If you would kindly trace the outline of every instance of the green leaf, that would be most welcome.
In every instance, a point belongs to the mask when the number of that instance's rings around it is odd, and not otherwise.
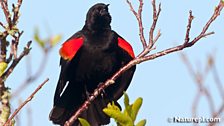
[[[146,124],[146,120],[144,119],[140,121],[135,125],[138,126],[145,126]]]
[[[117,126],[145,126],[146,124],[146,120],[142,120],[137,123],[137,125],[134,123],[136,119],[138,112],[139,111],[142,104],[143,100],[141,97],[136,99],[134,103],[132,104],[129,103],[129,99],[128,95],[124,92],[124,105],[125,107],[124,112],[121,111],[118,106],[115,105],[114,102],[108,104],[106,108],[103,109],[103,112],[107,114],[107,115],[115,120],[117,124]]]
[[[131,116],[131,107],[129,103],[129,98],[127,94],[127,93],[124,92],[124,106],[125,104],[124,114],[128,115],[126,116]]]
[[[137,100],[133,103],[131,109],[132,107],[131,116],[132,120],[135,121],[136,117],[141,106],[143,101],[144,100],[140,97],[141,98],[135,99]]]
[[[113,104],[109,103],[108,102],[107,108],[119,111],[121,111],[119,107],[114,104],[114,102],[111,103]]]
[[[50,41],[52,47],[53,47],[58,44],[61,40],[62,39],[62,35],[56,35],[52,37]]]
[[[78,118],[78,119],[82,126],[90,126],[90,125],[87,120],[86,120],[82,118]]]
[[[2,75],[5,71],[8,65],[6,62],[1,62],[0,65],[0,76],[2,76]]]
[[[122,126],[133,126],[133,123],[130,117],[125,115],[126,114],[121,113],[121,111],[116,110],[109,108],[104,108],[103,111],[105,113],[112,118],[116,120],[115,121],[121,125]]]
[[[40,47],[44,48],[45,46],[45,41],[41,39],[40,38],[39,33],[39,29],[37,28],[35,28],[34,35],[34,40],[38,43]]]
[[[129,98],[126,92],[124,92],[124,104],[126,109],[128,106],[130,106],[129,102]]]

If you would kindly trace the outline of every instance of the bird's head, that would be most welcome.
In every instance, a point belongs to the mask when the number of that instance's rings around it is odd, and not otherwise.
[[[95,31],[98,30],[110,29],[111,17],[108,11],[108,8],[109,4],[97,3],[99,4],[96,4],[90,8],[87,14],[86,18],[85,27],[87,27],[87,28]]]

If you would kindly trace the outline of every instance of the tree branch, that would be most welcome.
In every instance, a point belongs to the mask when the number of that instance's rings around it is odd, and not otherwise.
[[[202,96],[204,95],[206,98],[208,102],[210,109],[211,113],[214,113],[215,109],[215,106],[214,101],[211,94],[208,89],[204,86],[205,80],[206,76],[207,78],[208,73],[207,71],[204,75],[201,71],[197,71],[193,70],[193,68],[190,62],[185,54],[181,53],[181,57],[185,65],[186,65],[189,72],[192,77],[196,83],[197,88],[198,86],[198,91],[194,99],[194,101],[192,107],[192,113],[193,117],[197,117],[197,108],[199,104],[199,102]],[[210,69],[207,70],[211,70],[211,68],[212,67],[209,67]],[[196,123],[195,125],[197,125]]]
[[[153,21],[149,34],[149,44],[148,48],[152,48],[156,41],[154,41],[154,33],[158,18],[160,14],[161,10],[161,4],[159,4],[159,6],[158,13],[156,7],[155,0],[152,1],[153,11]]]
[[[22,0],[18,0],[17,3],[16,7],[13,3],[13,11],[14,13],[12,21],[13,25],[16,25],[19,17],[19,11],[22,4]]]
[[[31,49],[30,46],[32,42],[30,40],[27,44],[27,45],[24,49],[24,50],[16,60],[15,58],[10,66],[6,71],[0,78],[0,83],[3,83],[13,71],[14,69],[23,57],[29,53]]]
[[[161,10],[161,4],[159,4],[159,8],[157,13],[156,5],[156,1],[154,0],[152,0],[153,14],[153,22],[150,29],[149,34],[149,42],[148,42],[149,44],[144,49],[137,57],[137,58],[141,57],[145,57],[144,56],[150,53],[150,51],[154,49],[153,47],[154,45],[157,41],[161,35],[160,30],[159,30],[155,39],[154,38],[154,33],[157,23]],[[139,24],[142,24],[142,21],[140,20],[137,21],[141,23]],[[140,30],[142,26],[139,26]],[[145,35],[143,33],[141,34]],[[142,32],[144,31],[140,31]]]
[[[7,2],[9,1],[5,0],[4,1],[2,0],[0,1],[1,5],[3,11],[7,22],[9,26],[9,28],[10,30],[12,26],[10,13],[8,7],[8,3]]]
[[[9,99],[10,99],[11,94],[4,82],[13,71],[14,69],[23,57],[28,54],[31,48],[30,47],[31,41],[27,43],[27,47],[25,47],[23,52],[17,58],[17,50],[20,38],[24,31],[20,31],[17,27],[17,25],[19,17],[19,11],[22,4],[22,0],[18,0],[16,5],[12,4],[12,11],[9,11],[8,2],[8,0],[0,0],[0,5],[3,11],[6,20],[6,24],[3,24],[0,20],[0,25],[3,29],[3,31],[0,31],[0,44],[1,48],[0,53],[0,62],[3,67],[4,65],[4,69],[0,72],[2,72],[0,78],[0,101],[2,105],[0,111],[0,125],[3,125],[7,120],[9,116],[11,111]],[[8,57],[7,55],[7,47],[10,46],[10,52]],[[11,65],[8,67],[9,63]]]
[[[189,35],[191,28],[192,22],[194,18],[192,14],[192,11],[189,11],[189,16],[187,28],[185,39],[184,45],[185,44],[189,43],[190,37],[189,39]]]
[[[143,0],[139,0],[138,14],[136,11],[135,11],[130,1],[128,0],[125,1],[128,3],[128,4],[130,8],[130,9],[135,16],[138,22],[139,28],[139,34],[141,42],[142,42],[143,48],[144,50],[147,46],[147,43],[145,38],[144,35],[144,30],[142,20],[142,12],[143,4]]]
[[[45,66],[46,68],[46,63],[48,60],[48,58],[49,52],[45,52],[42,60],[41,61],[40,65],[35,73],[33,74],[30,72],[28,72],[28,76],[27,77],[20,85],[14,92],[12,92],[11,100],[15,98],[17,96],[22,92],[23,92],[23,91],[27,86],[33,82],[38,79],[39,75],[41,75],[43,73]],[[28,68],[26,69],[30,69],[32,68]]]
[[[46,83],[47,81],[48,83],[49,79],[48,77],[43,83],[39,85],[31,95],[20,105],[10,117],[4,125],[5,126],[10,126],[10,124],[12,120],[20,111],[26,104],[32,100],[35,95]]]

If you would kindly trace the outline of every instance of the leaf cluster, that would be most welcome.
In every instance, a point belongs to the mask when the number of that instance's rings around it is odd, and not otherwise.
[[[136,123],[135,124],[136,118],[137,116],[142,104],[143,100],[141,97],[137,98],[134,103],[130,104],[129,102],[129,98],[127,94],[125,92],[124,95],[124,104],[125,108],[122,112],[118,106],[114,104],[114,102],[108,104],[106,108],[102,109],[104,110],[102,111],[110,117],[114,119],[117,124],[117,126],[145,126],[146,124],[146,120],[144,119]],[[90,125],[85,119],[79,118],[79,120],[82,126],[90,126]]]

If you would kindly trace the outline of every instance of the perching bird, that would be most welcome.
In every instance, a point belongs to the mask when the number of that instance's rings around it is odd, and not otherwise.
[[[50,115],[50,119],[53,123],[62,125],[71,117],[73,113],[79,109],[79,108],[94,90],[98,87],[100,83],[104,82],[123,66],[133,59],[135,56],[132,48],[130,44],[114,31],[112,30],[110,25],[111,21],[111,17],[108,11],[108,6],[102,3],[98,3],[90,8],[87,14],[85,24],[83,28],[66,41],[65,41],[60,49],[60,54],[61,58],[60,62],[61,68],[61,72],[56,89],[54,99],[54,105],[51,111]],[[121,97],[123,93],[128,87],[131,81],[136,68],[135,66],[125,72],[116,80],[114,84],[105,89],[103,93],[96,98],[91,104],[87,110],[82,113],[80,117],[85,118],[92,126],[96,126],[108,124],[110,122],[110,118],[105,114],[103,113],[102,109],[106,107],[108,103],[114,101],[118,106],[117,100]],[[80,125],[77,120],[74,125],[75,126]]]

